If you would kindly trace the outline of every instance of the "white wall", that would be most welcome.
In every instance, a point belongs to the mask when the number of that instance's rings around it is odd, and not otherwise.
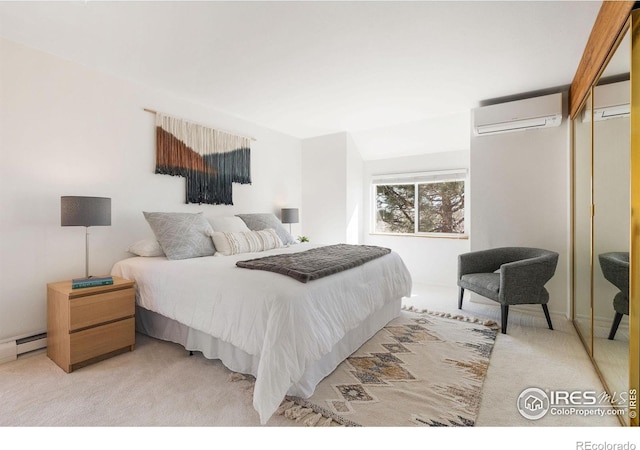
[[[327,244],[343,243],[356,244],[361,243],[361,208],[363,163],[355,144],[347,132],[333,134],[302,140],[302,214],[305,219],[303,234],[313,242]]]
[[[346,213],[346,243],[355,244],[359,244],[363,242],[363,210],[362,206],[363,192],[364,163],[359,152],[357,145],[354,141],[351,136],[347,134],[346,159]]]
[[[457,255],[469,251],[469,239],[434,238],[407,236],[393,236],[378,234],[372,234],[372,214],[373,202],[371,188],[371,180],[374,175],[404,173],[469,168],[469,152],[465,150],[426,154],[407,157],[366,161],[364,167],[363,199],[365,244],[385,246],[394,250],[401,256],[410,272],[415,283],[419,283],[443,286],[456,286],[457,270]]]
[[[60,195],[106,196],[112,198],[112,226],[90,228],[90,270],[93,275],[109,273],[113,263],[128,256],[127,247],[137,239],[153,236],[141,211],[202,211],[207,215],[229,215],[246,212],[279,212],[281,207],[299,205],[301,201],[301,144],[299,140],[162,92],[96,72],[82,66],[0,39],[0,264],[0,340],[46,330],[46,283],[84,276],[84,227],[60,227]],[[184,204],[185,182],[183,178],[155,174],[155,136],[153,115],[142,109],[149,108],[218,128],[252,136],[252,185],[234,185],[234,206],[190,205]]]
[[[471,171],[470,175],[471,242],[471,251],[504,246],[525,246],[545,248],[560,253],[556,274],[546,285],[550,293],[549,309],[553,312],[569,314],[570,200],[570,179],[569,126],[566,118],[559,127],[476,137],[472,135],[470,154]],[[542,314],[541,308],[537,307],[533,310]]]

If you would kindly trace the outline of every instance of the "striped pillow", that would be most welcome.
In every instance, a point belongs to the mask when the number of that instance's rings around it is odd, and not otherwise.
[[[283,243],[274,229],[264,229],[266,230],[238,232],[212,232],[211,237],[216,248],[215,256],[226,256],[243,253],[259,252],[271,249],[283,247]]]

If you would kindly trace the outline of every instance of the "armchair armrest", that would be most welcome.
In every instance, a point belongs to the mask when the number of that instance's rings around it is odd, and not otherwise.
[[[598,256],[602,272],[604,277],[615,286],[624,294],[628,296],[629,294],[629,252],[609,252],[601,254]]]
[[[500,269],[502,265],[506,262],[512,261],[514,259],[508,257],[505,249],[499,248],[462,253],[458,257],[458,280],[460,280],[463,275],[474,273],[492,273]]]
[[[543,286],[551,279],[555,272],[558,258],[558,254],[554,253],[550,254],[504,264],[500,267],[501,281],[500,292],[499,294],[501,299],[508,299],[508,304],[529,303],[543,302],[546,303],[548,294]]]

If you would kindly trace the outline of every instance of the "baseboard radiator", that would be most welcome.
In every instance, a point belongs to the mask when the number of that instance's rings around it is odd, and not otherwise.
[[[0,364],[15,360],[32,352],[45,348],[47,345],[47,337],[46,333],[38,333],[40,334],[31,335],[0,343]]]

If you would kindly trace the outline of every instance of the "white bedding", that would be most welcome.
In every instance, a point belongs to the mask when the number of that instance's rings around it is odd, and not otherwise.
[[[164,257],[134,257],[115,263],[111,274],[136,281],[138,305],[229,343],[249,354],[259,358],[253,402],[263,424],[272,416],[291,386],[298,382],[308,367],[331,351],[334,345],[349,331],[357,327],[370,315],[379,310],[389,302],[411,294],[411,277],[401,258],[394,252],[355,268],[304,284],[287,276],[264,271],[243,269],[235,266],[235,262],[274,254],[298,252],[314,247],[310,244],[298,244],[290,247],[261,252],[219,257],[205,257],[182,260],[169,260]]]

